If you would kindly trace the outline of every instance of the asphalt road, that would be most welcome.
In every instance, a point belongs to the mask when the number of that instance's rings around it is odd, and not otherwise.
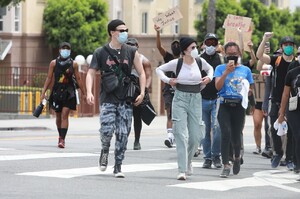
[[[205,169],[201,168],[203,161],[202,154],[193,160],[194,174],[185,181],[176,180],[177,173],[176,148],[168,149],[163,144],[165,133],[165,123],[160,116],[153,126],[145,127],[141,139],[142,150],[138,151],[132,150],[133,144],[133,134],[130,135],[128,147],[122,169],[125,175],[124,179],[116,179],[112,173],[114,161],[113,153],[114,143],[112,143],[109,159],[109,165],[107,171],[103,172],[99,171],[97,167],[100,149],[99,135],[96,126],[92,126],[85,120],[71,120],[71,127],[66,142],[66,149],[57,149],[57,134],[54,127],[45,129],[27,129],[12,131],[0,131],[0,199],[38,198],[49,199],[65,198],[69,199],[80,198],[108,198],[113,199],[128,198],[158,199],[175,198],[228,198],[232,199],[249,198],[286,198],[299,198],[300,188],[300,183],[295,180],[300,177],[284,167],[272,169],[270,165],[270,160],[258,155],[251,154],[255,147],[252,133],[253,129],[251,119],[248,115],[244,133],[244,140],[245,146],[244,163],[241,167],[241,172],[237,175],[231,175],[226,179],[218,177],[222,169]],[[36,126],[35,121],[30,124],[26,120],[24,125]],[[9,126],[8,123],[0,122],[1,127]],[[19,120],[14,122],[20,125]],[[50,125],[54,120],[49,121]]]

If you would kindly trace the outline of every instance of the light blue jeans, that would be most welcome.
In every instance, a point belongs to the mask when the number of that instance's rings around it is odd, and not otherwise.
[[[200,93],[192,93],[184,92],[176,90],[173,100],[172,107],[172,111],[173,131],[175,139],[177,155],[178,169],[181,174],[187,172],[187,167],[190,163],[199,145],[199,140],[203,138],[204,129],[204,125],[202,121],[202,105],[201,100],[202,98]]]
[[[210,100],[202,99],[202,118],[205,124],[205,135],[201,142],[203,146],[203,151],[205,160],[206,159],[211,159],[218,158],[220,157],[221,149],[221,144],[220,137],[221,137],[219,124],[217,120],[217,111],[218,101],[217,99],[213,100]]]

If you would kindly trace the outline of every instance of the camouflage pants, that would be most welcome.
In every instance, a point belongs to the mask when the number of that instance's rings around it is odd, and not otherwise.
[[[114,104],[110,103],[103,103],[100,107],[100,130],[99,128],[101,142],[102,144],[102,149],[105,151],[109,151],[110,144],[114,132],[116,137],[115,144],[115,164],[121,164],[124,158],[124,154],[127,148],[128,137],[131,130],[132,118],[132,106],[125,103]]]

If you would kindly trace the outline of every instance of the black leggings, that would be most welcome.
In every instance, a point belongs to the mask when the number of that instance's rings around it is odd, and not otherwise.
[[[135,142],[139,142],[141,133],[142,125],[141,112],[141,108],[138,106],[139,107],[133,106],[133,111],[134,125],[135,141]]]
[[[234,156],[238,158],[240,157],[241,143],[241,133],[243,130],[245,119],[245,109],[239,104],[238,103],[236,107],[232,107],[228,105],[224,104],[220,104],[220,106],[218,114],[218,121],[220,126],[221,132],[221,150],[222,160],[223,164],[229,164],[229,157],[230,145],[232,145],[233,149]]]
[[[297,168],[300,168],[300,125],[299,121],[300,115],[300,110],[298,109],[299,110],[289,112],[287,113],[287,117],[289,125],[289,129],[290,127],[292,132],[293,137],[294,151],[294,164],[296,164]]]
[[[271,133],[273,142],[273,146],[276,153],[277,154],[281,156],[283,156],[282,143],[281,137],[277,135],[277,130],[274,129],[274,126],[273,126],[276,121],[278,117],[278,115],[280,103],[276,102],[272,102],[271,109],[269,114],[271,121]],[[286,149],[286,161],[289,161],[293,159],[292,157],[293,153],[292,142],[292,132],[291,128],[288,128],[287,138]]]

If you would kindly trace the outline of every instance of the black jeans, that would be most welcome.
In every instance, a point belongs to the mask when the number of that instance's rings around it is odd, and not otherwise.
[[[281,156],[283,156],[282,143],[281,137],[277,135],[277,130],[275,130],[273,126],[277,119],[280,106],[280,102],[271,102],[271,109],[269,114],[271,122],[271,133],[273,142],[273,146],[276,153],[277,154]],[[288,128],[287,136],[286,153],[286,161],[289,161],[293,159],[292,157],[293,153],[292,142],[292,132],[291,128]]]
[[[241,133],[243,130],[245,119],[245,110],[241,105],[240,103],[235,106],[235,107],[225,104],[220,104],[220,106],[218,114],[218,121],[220,126],[221,132],[221,152],[222,160],[223,164],[229,164],[229,157],[230,145],[232,145],[233,149],[234,156],[238,158],[240,157],[241,143]]]
[[[138,106],[133,106],[133,115],[134,121],[133,119],[134,125],[135,141],[135,142],[139,142],[141,133],[142,125],[141,112],[141,108]]]
[[[293,141],[294,163],[299,170],[300,166],[300,125],[299,121],[300,115],[300,110],[298,109],[299,110],[289,112],[287,113],[287,117],[289,125],[290,130],[291,129],[293,137]]]

